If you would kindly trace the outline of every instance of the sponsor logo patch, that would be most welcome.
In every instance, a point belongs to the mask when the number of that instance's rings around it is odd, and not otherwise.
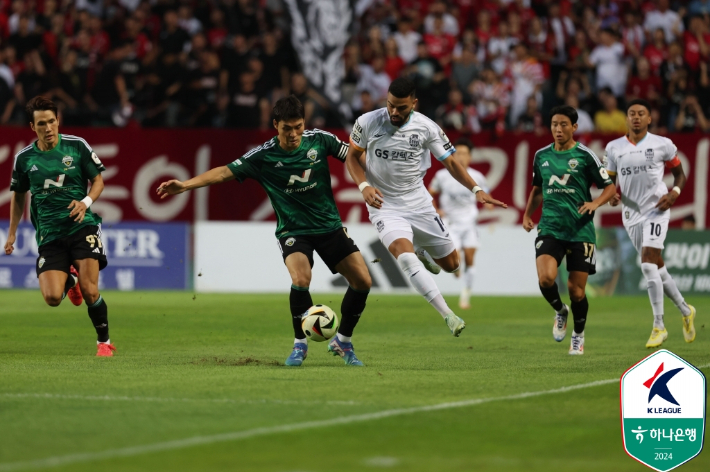
[[[314,161],[318,156],[318,151],[315,149],[310,149],[307,153],[307,157],[312,161]]]
[[[571,169],[575,169],[578,165],[578,161],[575,159],[573,158],[568,161],[568,164]]]
[[[382,232],[384,229],[385,225],[383,221],[378,221],[376,225],[376,227],[378,232]]]
[[[420,145],[420,143],[418,134],[412,134],[409,139],[409,143],[410,147],[414,148],[418,148]]]
[[[73,161],[73,157],[67,155],[62,158],[62,162],[65,167],[70,167]]]
[[[285,245],[290,247],[293,246],[296,241],[297,240],[293,237],[289,237],[285,242]]]
[[[46,261],[44,257],[42,257],[39,260],[38,265],[39,269],[40,267],[41,269]]]
[[[646,160],[648,161],[652,161],[654,158],[654,150],[652,149],[646,149],[645,154]]]
[[[536,249],[538,249],[542,246],[543,242],[544,241],[538,241],[536,244]]]

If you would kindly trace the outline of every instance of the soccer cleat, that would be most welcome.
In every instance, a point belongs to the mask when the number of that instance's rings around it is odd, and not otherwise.
[[[346,365],[357,366],[364,366],[364,364],[359,360],[355,354],[353,344],[339,341],[337,335],[329,342],[328,351],[334,356],[338,355],[343,358]]]
[[[99,357],[112,357],[113,355],[113,351],[116,351],[116,349],[112,344],[104,343],[98,343],[97,348],[97,352],[96,356]]]
[[[686,343],[692,343],[696,336],[696,332],[694,326],[694,321],[696,314],[696,309],[692,305],[688,305],[691,311],[691,313],[687,316],[683,316],[683,333]]]
[[[646,344],[646,348],[653,348],[660,347],[667,338],[668,334],[667,330],[664,327],[662,330],[654,327],[650,337]]]
[[[458,337],[463,329],[466,327],[464,320],[459,317],[453,313],[449,313],[445,318],[445,320],[453,336]]]
[[[307,352],[308,348],[307,344],[299,343],[295,343],[292,352],[285,362],[285,366],[301,366],[303,362],[307,356]]]
[[[563,314],[556,313],[554,321],[552,333],[555,341],[559,342],[563,341],[566,336],[567,326],[567,321],[569,312],[568,307],[564,304],[563,310]]]
[[[441,267],[427,257],[427,253],[424,249],[420,248],[415,251],[415,253],[418,258],[422,263],[427,270],[435,275],[441,273]]]
[[[67,296],[70,300],[72,304],[76,306],[80,306],[83,302],[83,298],[81,290],[78,281],[79,274],[73,265],[70,268],[70,277],[74,277],[75,281],[75,285],[67,291]]]
[[[464,288],[461,292],[459,300],[459,307],[462,309],[470,309],[471,305],[470,304],[470,293],[468,289]]]
[[[573,333],[571,338],[571,342],[569,352],[570,355],[584,355],[584,333],[578,334],[574,332]]]

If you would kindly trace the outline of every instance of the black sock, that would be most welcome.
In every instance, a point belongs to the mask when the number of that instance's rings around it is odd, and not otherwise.
[[[63,298],[64,298],[70,289],[74,287],[75,283],[77,283],[74,278],[75,277],[70,274],[69,274],[66,280],[62,299]]]
[[[563,308],[563,304],[559,295],[559,291],[556,282],[552,286],[545,288],[540,285],[540,290],[544,297],[553,308],[555,311],[560,312]]]
[[[587,297],[585,296],[582,300],[577,302],[573,301],[571,303],[571,310],[573,315],[574,321],[574,331],[578,334],[582,334],[585,328],[586,320],[589,306]]]
[[[313,304],[313,302],[308,288],[298,287],[292,284],[290,294],[290,307],[292,318],[294,333],[296,339],[303,339],[307,337],[301,328],[302,316]]]
[[[109,331],[107,313],[107,305],[103,298],[102,298],[100,294],[98,300],[92,305],[88,306],[88,313],[97,333],[97,340],[100,342],[107,342],[109,339]]]
[[[356,290],[349,286],[341,304],[341,312],[342,318],[338,333],[348,337],[352,336],[353,331],[359,320],[361,315],[365,308],[369,291],[360,291]]]

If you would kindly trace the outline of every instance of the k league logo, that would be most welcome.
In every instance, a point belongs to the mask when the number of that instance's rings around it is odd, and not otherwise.
[[[706,379],[702,372],[685,360],[667,350],[659,350],[642,360],[625,372],[621,379],[621,411],[624,448],[630,456],[646,466],[661,472],[669,471],[696,457],[702,449],[705,429],[706,389]]]
[[[654,158],[654,150],[652,149],[646,149],[645,154],[646,160],[648,161],[652,161]]]

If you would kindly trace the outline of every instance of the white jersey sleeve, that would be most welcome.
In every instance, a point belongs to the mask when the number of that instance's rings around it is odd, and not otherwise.
[[[454,153],[455,149],[442,129],[435,125],[429,128],[429,135],[424,143],[424,147],[430,151],[431,153],[437,160],[442,161]]]
[[[350,141],[354,146],[354,147],[360,151],[366,151],[368,142],[367,129],[367,121],[369,120],[364,119],[364,116],[360,116],[356,121],[353,127],[350,137]]]
[[[667,162],[672,160],[676,158],[678,153],[677,148],[674,143],[669,138],[661,137],[665,145],[664,147],[665,151],[663,156],[663,160]]]
[[[608,171],[616,174],[617,170],[617,165],[616,158],[614,152],[613,141],[608,143],[605,149],[605,154],[603,159],[603,163]]]

